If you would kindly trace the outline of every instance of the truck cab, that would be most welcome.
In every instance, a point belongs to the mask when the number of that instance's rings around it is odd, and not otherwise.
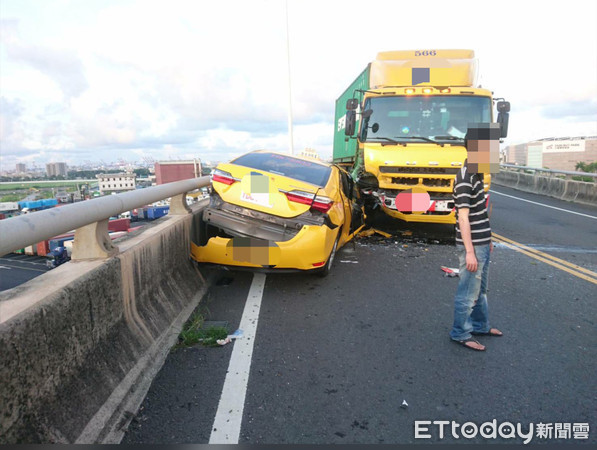
[[[425,51],[381,52],[339,99],[344,105],[336,103],[338,128],[334,144],[334,161],[340,164],[350,165],[354,177],[364,193],[373,197],[387,215],[407,221],[455,224],[455,216],[452,194],[454,178],[466,159],[465,135],[470,124],[494,122],[492,92],[475,86],[477,66],[473,50],[430,50]],[[428,206],[409,209],[398,199],[405,194],[426,195]],[[498,106],[502,137],[506,137],[509,104],[501,101]],[[486,191],[492,181],[489,173],[484,178]],[[344,109],[344,119],[339,111],[339,107]],[[339,136],[343,127],[344,137]]]

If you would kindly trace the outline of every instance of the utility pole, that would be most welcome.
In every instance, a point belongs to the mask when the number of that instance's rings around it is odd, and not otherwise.
[[[288,82],[288,121],[289,143],[289,150],[291,155],[294,155],[293,134],[292,102],[291,79],[290,51],[289,34],[288,2],[288,0],[285,0],[286,27],[287,60]]]

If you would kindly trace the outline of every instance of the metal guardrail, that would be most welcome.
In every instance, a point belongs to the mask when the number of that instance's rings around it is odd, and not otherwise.
[[[544,172],[548,173],[552,175],[557,174],[561,174],[571,176],[578,176],[591,177],[597,180],[597,173],[592,173],[572,171],[559,170],[553,169],[537,168],[512,164],[500,164],[500,167],[504,167],[509,169],[530,170],[537,172]]]
[[[76,229],[72,259],[89,259],[106,257],[117,253],[118,249],[112,245],[108,233],[108,218],[124,212],[171,197],[169,215],[186,214],[189,210],[186,204],[186,193],[210,185],[210,176],[202,177],[155,186],[124,193],[106,196],[22,215],[6,219],[0,221],[0,256]]]

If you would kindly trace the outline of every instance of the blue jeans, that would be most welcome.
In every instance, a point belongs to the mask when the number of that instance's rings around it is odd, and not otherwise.
[[[488,308],[487,295],[490,254],[490,244],[474,247],[478,265],[477,271],[473,273],[466,269],[466,253],[463,245],[457,245],[460,267],[458,288],[454,301],[454,324],[449,336],[454,340],[465,340],[471,338],[471,331],[482,333],[489,332],[490,328],[488,316]]]

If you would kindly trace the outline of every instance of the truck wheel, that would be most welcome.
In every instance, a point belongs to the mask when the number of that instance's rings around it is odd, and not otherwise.
[[[327,261],[323,268],[316,274],[321,277],[326,277],[329,273],[331,269],[337,251],[338,243],[340,239],[340,232],[341,234],[340,230],[336,239]]]

